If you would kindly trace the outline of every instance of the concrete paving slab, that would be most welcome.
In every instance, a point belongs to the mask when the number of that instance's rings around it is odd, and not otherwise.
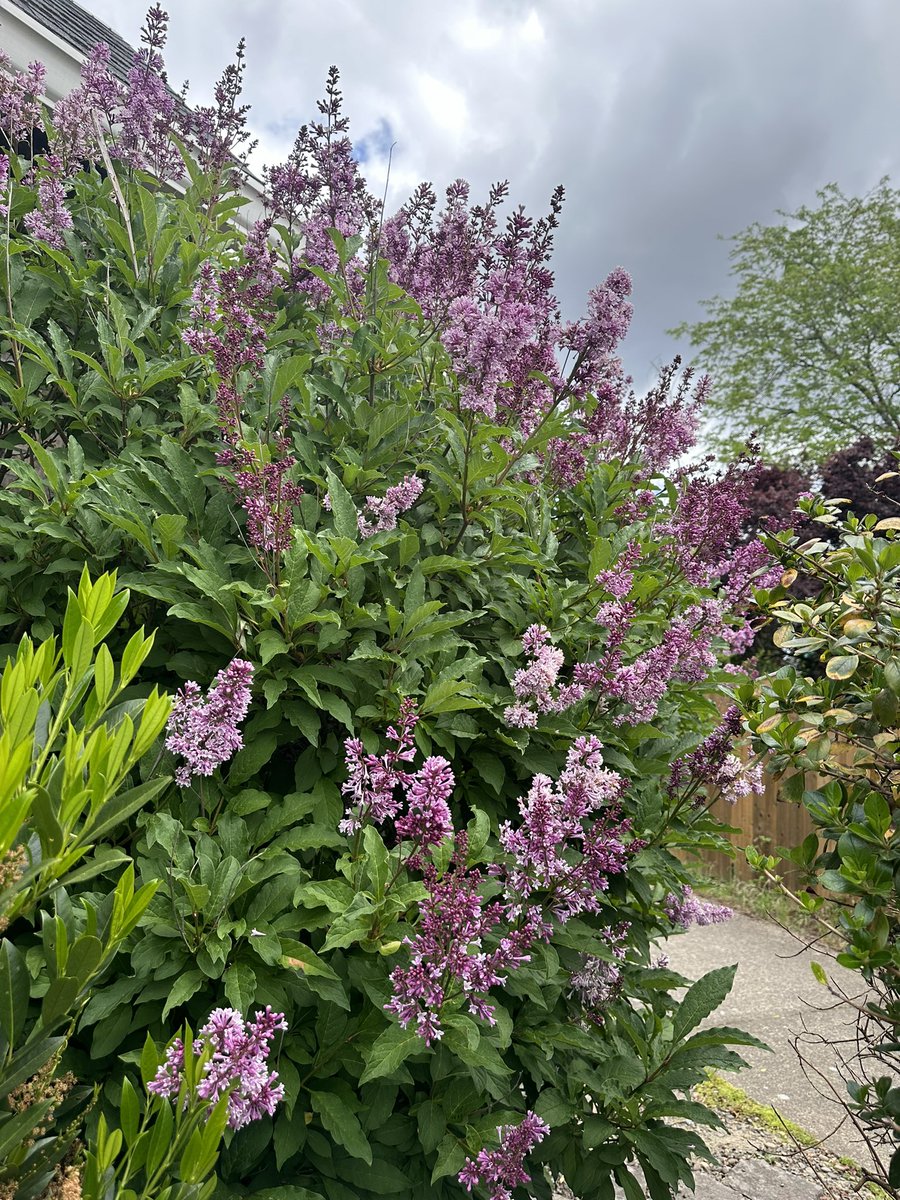
[[[851,1009],[838,1005],[813,975],[809,963],[820,960],[851,996],[861,991],[858,977],[829,961],[823,952],[806,950],[800,942],[773,923],[739,914],[724,924],[691,928],[687,933],[670,938],[664,946],[674,969],[694,979],[716,967],[737,962],[738,969],[732,993],[707,1022],[743,1028],[767,1043],[774,1053],[741,1048],[740,1052],[753,1068],[730,1078],[756,1100],[771,1105],[781,1114],[824,1140],[831,1151],[866,1161],[866,1147],[837,1103],[827,1096],[827,1085],[813,1073],[818,1072],[842,1091],[837,1064],[829,1041],[849,1046],[855,1026]],[[810,1035],[803,1049],[814,1077],[809,1078],[791,1042],[806,1029]]]
[[[789,1173],[762,1160],[748,1158],[739,1162],[722,1178],[721,1185],[731,1191],[732,1196],[736,1194],[749,1200],[819,1200],[822,1190],[817,1184]]]

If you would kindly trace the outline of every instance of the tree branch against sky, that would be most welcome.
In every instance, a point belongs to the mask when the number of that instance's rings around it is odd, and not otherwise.
[[[766,457],[773,461],[813,465],[861,436],[870,436],[879,447],[894,447],[900,441],[900,196],[885,178],[863,198],[846,197],[835,183],[817,192],[818,205],[780,214],[785,223],[769,226],[754,224],[734,238],[731,261],[738,288],[732,298],[715,297],[703,303],[708,319],[670,331],[689,338],[696,349],[697,365],[713,374],[714,386],[709,405],[710,437],[720,450],[733,446],[757,430]]]

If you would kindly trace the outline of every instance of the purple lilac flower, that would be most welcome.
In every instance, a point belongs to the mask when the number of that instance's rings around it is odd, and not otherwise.
[[[693,373],[690,368],[683,371],[672,396],[672,388],[681,360],[677,358],[661,372],[659,382],[644,396],[638,399],[632,391],[627,391],[629,381],[609,371],[603,384],[596,392],[595,406],[586,423],[591,436],[601,449],[603,458],[620,458],[625,462],[642,464],[652,470],[661,470],[685,453],[694,442],[701,410],[710,389],[710,377],[704,376],[692,387]]]
[[[415,847],[407,861],[407,866],[411,869],[421,865],[424,853],[439,844],[453,833],[453,824],[448,802],[455,785],[454,774],[447,760],[439,756],[434,756],[427,759],[412,778],[407,791],[407,811],[405,815],[396,819],[395,826],[398,835],[415,843]]]
[[[696,896],[691,888],[686,885],[681,888],[681,894],[670,893],[664,898],[663,907],[666,914],[674,924],[686,929],[693,923],[701,926],[723,923],[733,917],[733,910],[726,906],[715,905]]]
[[[170,139],[170,131],[177,126],[177,98],[167,84],[162,53],[166,43],[168,14],[157,4],[148,11],[141,33],[142,46],[136,53],[128,75],[116,124],[116,135],[112,153],[128,166],[152,171],[157,177],[170,181],[181,179],[184,169],[180,154]]]
[[[267,239],[269,225],[258,221],[248,234],[237,263],[217,273],[209,262],[203,264],[192,296],[191,325],[182,338],[195,353],[210,357],[217,375],[216,396],[219,426],[226,444],[215,456],[218,464],[232,469],[231,489],[237,495],[247,515],[247,537],[252,546],[277,555],[289,547],[293,523],[293,511],[303,495],[303,488],[286,477],[297,460],[286,452],[290,443],[285,431],[290,417],[290,402],[286,396],[279,401],[276,417],[280,430],[265,447],[256,442],[251,445],[244,438],[243,391],[262,372],[270,324],[273,318],[272,294],[281,281],[274,252]]]
[[[433,866],[425,867],[424,878],[427,894],[421,905],[414,938],[408,939],[410,966],[395,968],[391,975],[394,997],[385,1007],[406,1027],[413,1023],[427,1045],[442,1038],[441,1011],[446,1001],[461,997],[472,1014],[493,1025],[493,1007],[485,997],[490,988],[505,983],[505,972],[530,961],[529,949],[537,938],[547,939],[550,928],[536,905],[521,913],[516,924],[511,926],[508,913],[502,902],[487,903],[481,893],[482,872],[464,867],[467,845],[465,834],[458,835],[453,867],[439,880]],[[506,928],[491,951],[484,948],[484,941],[498,926]]]
[[[19,142],[30,142],[34,128],[41,124],[42,116],[41,98],[44,94],[45,67],[39,62],[31,62],[24,71],[17,71],[5,51],[0,50],[0,130],[14,148]]]
[[[24,217],[24,225],[34,237],[43,241],[50,247],[60,250],[65,248],[64,233],[73,227],[72,217],[65,205],[65,189],[62,182],[62,163],[56,155],[47,155],[44,160],[44,170],[40,176],[38,184],[38,206]]]
[[[731,804],[735,804],[738,799],[753,794],[761,796],[764,792],[762,765],[758,763],[746,767],[736,755],[730,754],[724,760],[721,771],[713,782],[721,789],[722,798]]]
[[[457,1177],[469,1192],[476,1186],[484,1185],[489,1188],[490,1200],[511,1200],[511,1189],[529,1183],[531,1178],[524,1168],[525,1157],[549,1134],[549,1126],[529,1110],[517,1126],[498,1127],[499,1147],[494,1150],[482,1149],[474,1159],[467,1158],[464,1166]]]
[[[508,892],[525,899],[537,891],[552,892],[551,906],[554,914],[562,922],[580,911],[595,911],[607,886],[607,875],[622,872],[631,847],[621,840],[630,828],[628,821],[618,821],[619,813],[614,808],[585,832],[584,819],[620,798],[626,784],[620,775],[604,767],[599,740],[592,736],[578,738],[568,753],[566,766],[556,786],[546,775],[536,775],[527,796],[519,802],[521,821],[514,829],[510,821],[501,824],[500,843],[514,863],[503,872]],[[570,860],[574,848],[581,852],[576,866]]]
[[[577,678],[567,685],[559,685],[559,675],[564,662],[564,653],[549,643],[550,633],[545,626],[534,624],[523,634],[522,647],[531,660],[528,666],[517,671],[512,679],[512,688],[517,700],[504,710],[504,722],[514,728],[534,728],[541,713],[559,713],[567,710],[584,698],[588,689],[583,682]]]
[[[415,756],[413,737],[418,718],[414,701],[408,698],[401,703],[397,725],[388,728],[386,737],[396,745],[380,756],[367,754],[361,740],[349,737],[345,742],[345,760],[349,775],[341,789],[348,802],[345,815],[339,826],[341,832],[348,836],[356,832],[368,817],[378,824],[396,815],[400,804],[397,794],[398,787],[411,785],[413,776],[400,765],[411,762]]]
[[[238,726],[246,715],[251,698],[252,664],[236,658],[217,675],[205,699],[195,681],[188,681],[176,696],[167,725],[166,748],[187,760],[176,770],[175,779],[182,788],[188,786],[194,775],[208,776],[243,746],[243,738]]]
[[[272,1115],[284,1095],[284,1085],[278,1082],[278,1074],[270,1070],[267,1061],[275,1031],[288,1029],[284,1014],[274,1013],[268,1006],[251,1021],[245,1022],[241,1014],[230,1008],[215,1009],[193,1045],[193,1052],[199,1056],[208,1045],[213,1053],[203,1066],[201,1079],[196,1088],[197,1097],[213,1105],[224,1093],[229,1092],[228,1123],[231,1129],[238,1129],[265,1115]],[[169,1099],[177,1098],[183,1082],[184,1064],[184,1044],[177,1038],[167,1049],[164,1063],[148,1086],[150,1092]]]
[[[683,472],[680,479],[677,507],[669,521],[659,527],[659,532],[670,537],[668,551],[678,564],[689,583],[704,587],[718,577],[728,573],[734,549],[738,543],[749,509],[749,500],[759,468],[759,463],[747,456],[743,456],[719,473],[709,474],[704,467]]]
[[[616,802],[624,787],[624,779],[604,767],[600,742],[592,736],[577,739],[556,785],[546,776],[537,776],[527,797],[520,801],[521,823],[514,829],[509,822],[500,828],[500,842],[510,861],[493,865],[488,873],[502,884],[500,897],[488,903],[483,893],[484,876],[477,868],[466,868],[466,835],[458,834],[452,867],[441,879],[430,864],[425,870],[426,894],[409,948],[409,967],[397,967],[391,975],[394,997],[386,1007],[405,1027],[413,1024],[428,1045],[442,1036],[441,1012],[448,1001],[461,998],[474,1016],[493,1024],[493,1008],[487,996],[492,987],[504,984],[506,973],[529,961],[535,942],[548,939],[552,931],[550,916],[563,923],[577,913],[598,911],[610,876],[624,871],[628,857],[644,844],[630,837],[630,825]],[[603,807],[603,814],[586,824]]]
[[[207,175],[218,174],[221,188],[231,184],[240,173],[239,158],[248,155],[255,148],[256,142],[251,140],[247,127],[247,116],[251,106],[241,103],[245,65],[245,41],[241,38],[236,50],[235,61],[227,66],[217,81],[214,90],[214,105],[194,106],[191,111],[185,132],[196,154],[200,168]]]
[[[342,98],[337,67],[330,67],[328,74],[325,99],[317,104],[321,118],[299,129],[290,157],[284,164],[270,169],[266,175],[266,206],[270,217],[303,241],[303,252],[296,256],[291,266],[291,279],[295,288],[306,293],[313,304],[323,304],[331,298],[331,288],[312,270],[317,267],[335,275],[341,271],[340,258],[329,231],[336,230],[345,238],[369,231],[373,239],[382,207],[369,192],[347,135],[348,121],[342,114]],[[351,307],[365,289],[365,274],[355,262],[344,275],[348,288],[347,302]]]
[[[358,525],[361,536],[369,537],[379,532],[395,529],[399,514],[409,509],[416,503],[423,489],[423,481],[415,475],[405,476],[400,484],[388,488],[383,498],[367,496],[365,509],[358,515]]]
[[[338,829],[347,836],[353,835],[367,819],[379,824],[394,818],[397,836],[412,843],[406,865],[411,868],[421,867],[427,852],[454,833],[448,801],[455,785],[454,774],[447,760],[439,756],[430,757],[413,773],[400,764],[410,763],[415,756],[413,737],[418,718],[414,701],[407,698],[402,703],[397,727],[388,727],[387,738],[395,745],[382,755],[367,754],[360,739],[348,738],[345,742],[345,758],[349,776],[341,788],[349,803]],[[405,811],[400,812],[405,796]]]

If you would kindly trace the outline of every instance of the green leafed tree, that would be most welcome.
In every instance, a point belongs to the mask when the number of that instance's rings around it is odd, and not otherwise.
[[[714,422],[711,433],[720,450],[730,449],[756,431],[770,461],[814,466],[864,433],[887,449],[900,443],[900,193],[885,178],[863,198],[848,197],[833,183],[817,193],[817,205],[779,214],[784,222],[768,226],[754,224],[734,237],[730,260],[737,287],[732,298],[715,297],[704,302],[707,319],[672,330],[673,335],[690,337],[699,364],[713,375],[715,385],[708,411]]]

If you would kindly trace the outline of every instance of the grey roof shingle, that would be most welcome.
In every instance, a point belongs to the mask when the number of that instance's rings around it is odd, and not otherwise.
[[[106,42],[110,48],[110,70],[123,81],[132,65],[135,50],[122,37],[79,5],[70,0],[11,0],[15,5],[51,32],[81,53],[86,54],[99,42]]]

